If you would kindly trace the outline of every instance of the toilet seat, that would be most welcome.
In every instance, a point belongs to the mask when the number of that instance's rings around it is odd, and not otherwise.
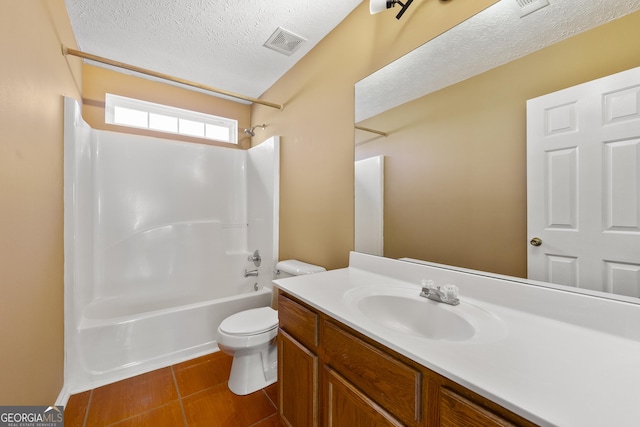
[[[241,335],[241,336],[261,334],[272,330],[278,327],[278,318],[277,311],[269,307],[262,307],[244,311],[231,315],[221,322],[218,330],[224,333],[231,335]]]

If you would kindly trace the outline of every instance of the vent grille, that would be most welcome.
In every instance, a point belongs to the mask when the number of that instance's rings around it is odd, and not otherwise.
[[[541,9],[549,5],[549,0],[514,0],[516,5],[517,12],[521,18],[532,13]]]
[[[278,27],[268,40],[263,44],[266,47],[288,56],[292,55],[296,51],[306,42],[306,39],[280,27]]]

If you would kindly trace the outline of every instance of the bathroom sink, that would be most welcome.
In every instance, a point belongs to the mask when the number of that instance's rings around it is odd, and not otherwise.
[[[373,286],[353,289],[345,294],[345,298],[354,306],[356,310],[374,325],[405,335],[433,340],[454,341],[484,341],[497,339],[506,333],[506,327],[501,320],[487,311],[464,300],[462,295],[460,305],[453,306],[433,301],[419,296],[420,289],[391,286]]]
[[[388,295],[370,295],[360,299],[357,305],[358,309],[377,323],[402,333],[434,339],[440,339],[456,341],[466,340],[474,336],[475,330],[471,323],[451,310],[442,307],[437,303],[425,299],[421,300],[404,296]]]

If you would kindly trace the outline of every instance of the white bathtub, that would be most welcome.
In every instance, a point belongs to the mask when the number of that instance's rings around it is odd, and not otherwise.
[[[147,296],[138,300],[134,298],[108,298],[95,301],[86,307],[79,323],[76,341],[78,360],[84,373],[84,385],[76,384],[73,393],[167,366],[205,354],[217,351],[216,332],[222,320],[232,314],[246,309],[271,305],[271,289],[263,288],[257,291],[223,298],[194,302],[195,298],[184,296],[173,298],[168,295],[151,299]]]

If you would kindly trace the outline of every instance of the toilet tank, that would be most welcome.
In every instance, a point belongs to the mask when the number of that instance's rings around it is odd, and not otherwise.
[[[297,276],[327,271],[324,267],[316,265],[310,264],[298,260],[293,259],[281,261],[276,264],[276,279]]]

